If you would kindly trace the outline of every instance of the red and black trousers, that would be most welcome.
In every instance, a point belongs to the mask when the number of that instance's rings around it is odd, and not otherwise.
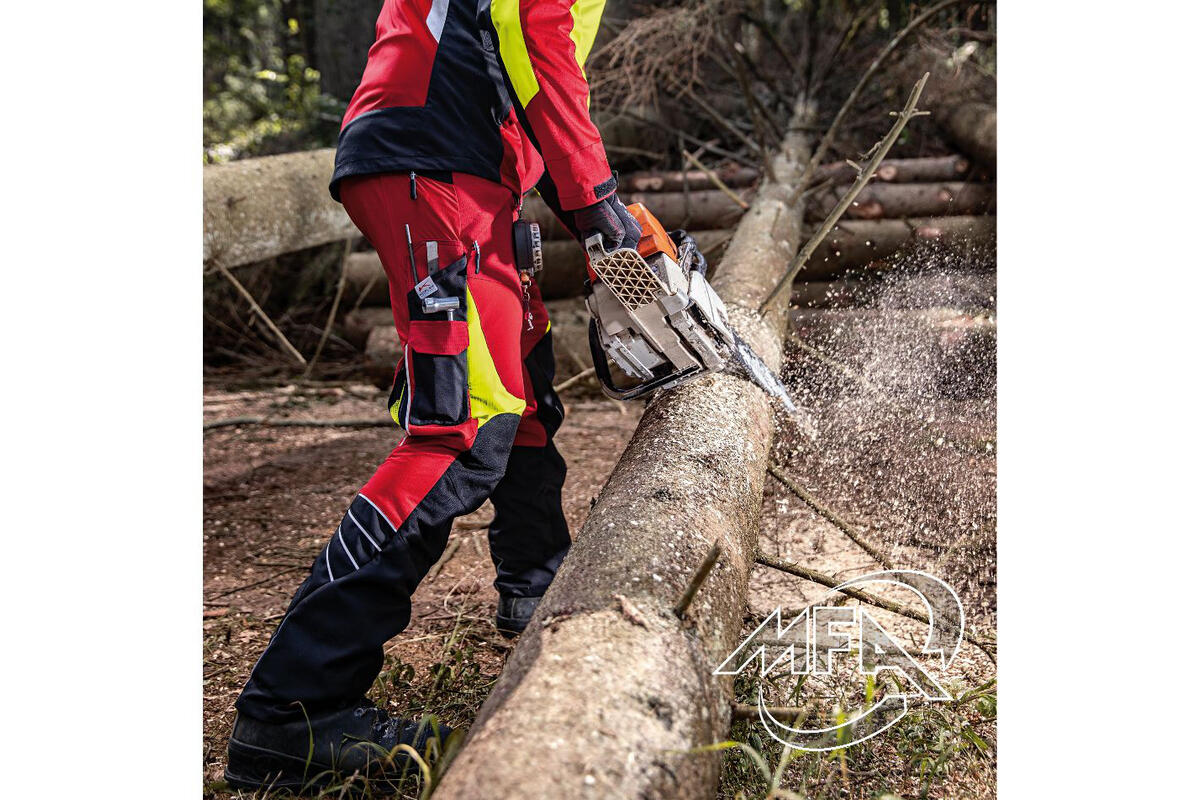
[[[389,409],[406,434],[359,492],[295,596],[237,702],[238,711],[270,722],[351,706],[367,692],[383,663],[383,644],[408,626],[413,591],[445,549],[454,518],[475,511],[490,497],[496,511],[488,539],[497,574],[495,586],[502,595],[524,597],[543,595],[571,544],[560,501],[566,465],[551,441],[564,412],[553,390],[554,362],[548,315],[535,286],[526,300],[515,268],[512,228],[518,210],[511,190],[463,172],[438,176],[383,174],[345,178],[340,198],[351,218],[380,255],[389,283],[393,315],[403,352]]]

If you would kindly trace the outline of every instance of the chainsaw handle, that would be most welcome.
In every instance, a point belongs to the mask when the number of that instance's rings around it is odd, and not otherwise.
[[[608,362],[607,355],[600,342],[596,320],[592,317],[589,321],[588,336],[589,346],[597,377],[605,394],[617,399],[623,399],[621,391],[614,384]]]

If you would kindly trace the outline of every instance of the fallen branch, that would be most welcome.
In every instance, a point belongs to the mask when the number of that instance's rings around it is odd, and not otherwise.
[[[789,719],[801,722],[808,717],[812,710],[812,706],[800,707],[773,707],[763,707],[765,711],[777,719]],[[731,709],[731,716],[733,720],[760,720],[759,706],[734,703]]]
[[[744,210],[749,208],[749,204],[739,195],[723,182],[718,175],[707,167],[697,158],[689,152],[683,151],[685,159],[702,171],[717,188],[731,198],[738,206]],[[685,189],[689,187],[685,183]]]
[[[261,307],[252,295],[222,262],[217,261],[215,265],[218,272],[222,274],[248,303],[256,314],[273,333],[285,350],[295,358],[302,365],[307,365],[306,360],[292,344]]]
[[[588,368],[566,380],[558,384],[553,387],[554,391],[558,393],[595,374],[595,366]]]
[[[864,538],[836,513],[824,505],[814,496],[791,481],[775,463],[768,466],[768,472],[819,515],[833,524],[880,564],[888,569],[895,569],[894,563],[885,555]]]
[[[922,612],[902,606],[897,603],[859,589],[848,587],[838,588],[845,582],[805,567],[773,557],[759,551],[755,559],[757,563],[836,590],[856,600],[929,625],[935,624],[930,617]],[[963,638],[977,647],[995,664],[995,658],[988,648],[994,647],[994,643],[989,643],[964,630]]]
[[[205,603],[226,597],[236,593],[263,585],[290,573],[299,570],[304,570],[310,568],[307,566],[295,566],[271,575],[265,578],[246,584],[238,586],[211,596]]]
[[[688,608],[716,562],[720,554],[720,544],[714,542],[707,555],[694,574],[685,591],[674,607],[673,612],[677,618],[682,619]]]
[[[353,244],[354,239],[346,239],[344,249],[340,263],[339,279],[337,285],[334,298],[324,327],[312,357],[301,379],[309,380],[331,333],[345,288],[347,277],[347,263]]]
[[[741,188],[750,186],[758,180],[760,174],[759,169],[739,166],[730,166],[713,170],[697,171],[645,171],[621,175],[619,180],[622,187],[622,195],[629,193],[674,192],[683,191],[685,186],[691,190],[714,189],[718,187],[712,182],[711,173],[715,172],[727,186]]]
[[[390,419],[367,418],[363,419],[317,420],[274,419],[263,416],[243,416],[206,422],[203,427],[205,431],[222,428],[253,425],[268,427],[310,427],[319,428],[326,427],[330,428],[345,427],[395,427],[395,422]]]

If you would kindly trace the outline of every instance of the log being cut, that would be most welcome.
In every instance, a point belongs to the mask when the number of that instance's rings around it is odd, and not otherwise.
[[[764,477],[773,433],[772,411],[765,393],[750,382],[727,373],[713,373],[651,400],[638,427],[526,632],[522,635],[462,748],[434,793],[441,798],[544,797],[704,797],[716,790],[721,754],[691,750],[723,740],[730,724],[732,684],[711,672],[737,643],[759,528]],[[810,118],[807,108],[799,104],[772,170],[776,180],[765,182],[738,226],[713,283],[729,310],[731,319],[772,368],[779,368],[785,295],[760,319],[755,309],[784,274],[801,241],[801,174],[809,156],[801,128]],[[720,547],[720,557],[682,620],[672,611],[714,542]]]

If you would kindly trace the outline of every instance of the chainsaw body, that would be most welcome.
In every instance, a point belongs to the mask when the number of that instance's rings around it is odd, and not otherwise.
[[[696,260],[688,247],[678,248],[659,222],[639,203],[627,208],[644,229],[637,249],[626,248],[605,252],[600,235],[585,241],[589,262],[589,292],[585,300],[590,313],[589,342],[598,377],[606,394],[618,399],[632,399],[657,389],[667,388],[725,366],[736,338],[729,326],[725,307],[700,270],[692,268]],[[632,381],[616,382],[609,366],[610,359]]]

